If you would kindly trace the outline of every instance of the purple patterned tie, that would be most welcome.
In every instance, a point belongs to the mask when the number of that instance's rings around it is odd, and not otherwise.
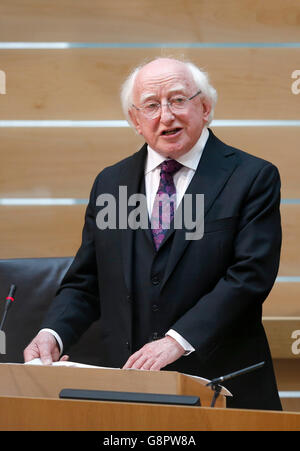
[[[161,165],[160,182],[154,202],[151,219],[151,224],[152,234],[156,250],[158,250],[163,241],[172,221],[174,217],[174,212],[176,209],[176,190],[173,179],[173,176],[183,165],[175,160],[166,160]]]

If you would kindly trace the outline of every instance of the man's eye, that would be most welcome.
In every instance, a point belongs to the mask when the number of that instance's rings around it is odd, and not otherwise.
[[[183,104],[186,100],[186,98],[184,97],[174,97],[176,98],[172,98],[170,101],[171,104],[178,105]]]
[[[159,104],[154,102],[152,103],[151,103],[144,105],[144,109],[148,110],[149,111],[156,110],[159,106]]]

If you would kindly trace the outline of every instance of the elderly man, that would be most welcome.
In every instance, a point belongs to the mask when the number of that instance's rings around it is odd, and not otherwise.
[[[101,337],[99,356],[103,366],[155,370],[174,370],[210,378],[217,377],[262,361],[266,362],[262,369],[232,380],[225,385],[234,393],[228,403],[229,407],[272,409],[281,409],[268,344],[261,321],[263,302],[270,292],[278,270],[281,241],[279,205],[280,201],[280,179],[277,169],[270,163],[224,144],[207,127],[212,119],[217,96],[206,75],[192,64],[166,58],[159,58],[135,70],[123,85],[122,102],[127,118],[146,142],[139,152],[100,173],[94,183],[86,213],[82,244],[61,286],[39,333],[24,352],[25,361],[40,356],[45,364],[58,359],[62,352],[75,342],[91,323],[100,317]],[[128,197],[134,194],[145,194],[150,222],[156,216],[155,228],[118,227],[100,228],[96,218],[102,207],[99,196],[106,193],[121,203],[120,187],[126,187]],[[174,227],[175,214],[187,195],[204,194],[204,234],[201,238],[188,240],[184,223],[181,229]],[[162,195],[175,198],[167,223],[163,221],[159,200]]]

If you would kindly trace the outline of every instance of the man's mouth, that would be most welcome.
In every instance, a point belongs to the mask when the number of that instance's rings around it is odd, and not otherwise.
[[[172,128],[174,129],[170,129],[162,131],[161,134],[163,136],[169,136],[177,134],[177,133],[183,129],[180,128]]]

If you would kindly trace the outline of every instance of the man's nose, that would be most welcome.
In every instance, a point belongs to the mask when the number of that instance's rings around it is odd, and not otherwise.
[[[173,121],[175,117],[168,103],[162,103],[161,106],[161,118],[160,116],[161,122],[169,122]]]

